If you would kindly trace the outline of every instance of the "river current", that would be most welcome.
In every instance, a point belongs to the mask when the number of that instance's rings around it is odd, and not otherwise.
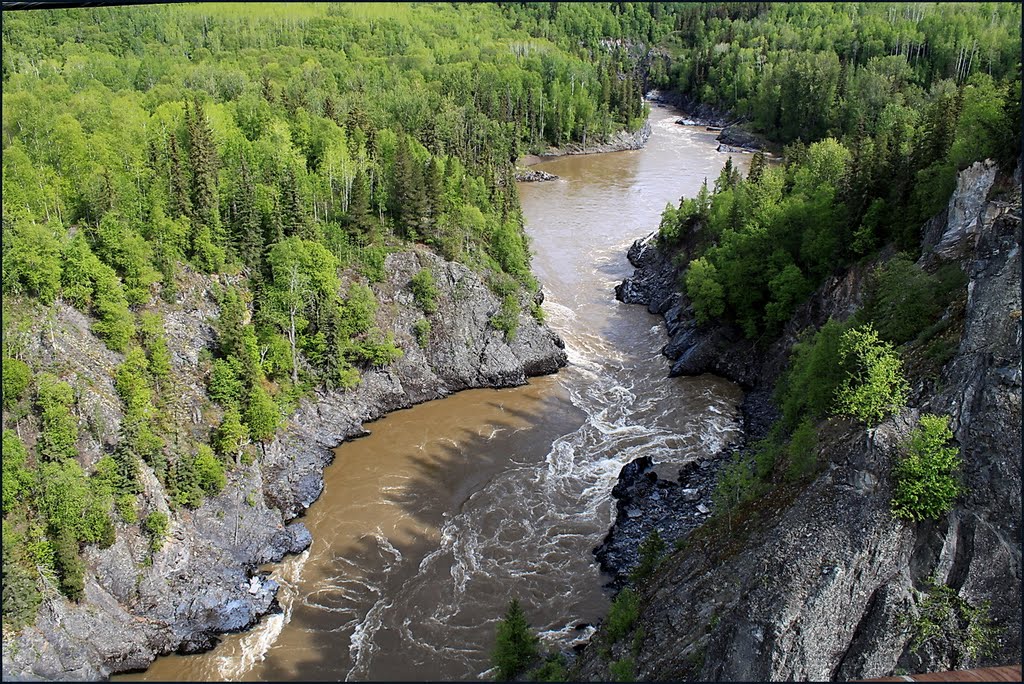
[[[270,567],[282,586],[278,597],[283,610],[244,633],[225,636],[214,650],[201,655],[160,657],[146,673],[116,677],[120,680],[385,680],[478,679],[488,677],[495,629],[509,599],[517,596],[548,647],[566,647],[589,636],[594,623],[607,612],[609,597],[592,552],[614,519],[611,491],[621,466],[642,455],[652,455],[662,476],[674,477],[682,463],[738,437],[738,387],[712,376],[667,379],[668,362],[659,352],[666,339],[660,318],[614,299],[613,287],[632,271],[624,254],[632,241],[653,231],[666,204],[697,193],[705,176],[712,184],[728,157],[716,151],[715,133],[673,123],[680,113],[654,104],[651,114],[652,136],[643,150],[559,158],[537,165],[560,180],[519,185],[535,270],[547,297],[543,306],[548,323],[564,337],[570,364],[554,376],[538,378],[517,389],[468,391],[392,414],[367,426],[372,435],[341,445],[325,475],[325,492],[303,517],[315,540],[309,550]],[[733,160],[745,171],[750,158],[739,154]]]

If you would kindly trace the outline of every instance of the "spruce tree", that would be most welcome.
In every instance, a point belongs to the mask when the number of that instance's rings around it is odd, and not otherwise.
[[[370,203],[370,196],[367,181],[364,173],[361,168],[356,174],[353,182],[348,211],[345,220],[347,229],[354,243],[359,244],[366,244],[372,241],[372,237],[375,224]]]
[[[217,185],[217,173],[218,159],[211,128],[199,100],[194,99],[190,117],[186,108],[186,120],[189,131],[191,145],[189,151],[189,159],[192,169],[192,199],[196,217],[200,223],[210,229],[214,237],[215,243],[220,243],[218,232],[219,228]]]
[[[306,219],[299,194],[298,185],[294,170],[289,165],[286,169],[280,185],[280,193],[281,201],[280,206],[282,230],[285,237],[299,236],[305,238]]]
[[[176,135],[170,133],[168,141],[168,149],[171,166],[170,173],[172,217],[177,218],[183,216],[191,219],[193,211],[189,190],[189,180],[181,160]]]
[[[538,658],[538,650],[539,638],[530,631],[525,614],[517,599],[512,599],[509,603],[504,617],[497,630],[495,649],[493,653],[493,661],[498,670],[495,678],[500,681],[510,680],[525,669],[530,663]]]
[[[233,239],[239,258],[244,265],[253,269],[258,268],[263,246],[263,238],[260,222],[260,218],[256,205],[254,182],[244,155],[241,160],[238,188],[238,193],[235,199],[235,212],[233,218]]]
[[[402,238],[412,241],[419,240],[428,224],[429,208],[422,170],[411,152],[408,136],[403,135],[400,139],[396,152],[392,196],[394,200],[392,211]]]

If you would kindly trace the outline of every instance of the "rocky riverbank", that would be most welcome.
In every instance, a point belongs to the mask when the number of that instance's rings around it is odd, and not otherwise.
[[[522,166],[528,166],[562,156],[604,153],[643,149],[651,135],[651,126],[649,120],[645,120],[642,126],[635,131],[621,131],[611,136],[605,141],[584,143],[574,142],[562,147],[551,146],[539,154],[526,155],[518,162]],[[539,178],[533,180],[549,180],[549,178]],[[520,179],[517,175],[517,180],[532,180],[530,179]]]
[[[633,657],[637,679],[718,680],[845,679],[887,675],[898,669],[921,671],[1017,662],[1021,659],[1020,555],[1021,473],[1021,248],[1019,187],[1002,201],[988,198],[997,174],[991,163],[978,163],[961,173],[947,209],[925,226],[923,263],[958,262],[969,277],[962,313],[946,312],[958,346],[937,372],[911,374],[911,406],[869,431],[845,419],[833,418],[822,426],[817,451],[824,470],[808,486],[781,491],[738,530],[711,532],[669,557],[655,578],[641,591],[640,641],[613,645],[610,658]],[[764,433],[771,389],[799,332],[832,318],[847,318],[859,305],[870,263],[831,277],[795,315],[775,343],[759,350],[724,326],[696,327],[688,300],[674,291],[679,268],[647,238],[629,250],[637,272],[617,289],[618,296],[664,314],[671,339],[664,352],[673,360],[672,374],[716,372],[749,389],[744,408],[747,441]],[[890,512],[891,485],[888,474],[900,445],[923,412],[948,414],[964,460],[963,479],[968,492],[943,520],[913,524],[894,520]],[[999,633],[991,655],[951,661],[949,649],[928,645],[913,652],[907,620],[914,620],[930,577],[954,589],[971,606],[985,606]],[[669,487],[650,478],[642,461],[624,467],[618,487],[619,515],[608,539],[640,539],[668,518],[682,537],[696,520],[691,481]],[[599,649],[603,629],[579,658],[578,673],[584,679],[607,679],[607,657]],[[620,574],[633,563],[623,547],[603,549],[607,564]]]
[[[524,383],[529,376],[554,372],[567,362],[561,339],[526,313],[520,314],[517,334],[510,342],[488,323],[501,304],[475,272],[418,248],[387,256],[387,281],[372,285],[379,301],[378,326],[394,335],[405,356],[386,369],[366,371],[356,390],[324,392],[303,400],[276,439],[263,447],[255,461],[231,469],[225,489],[195,510],[169,510],[167,493],[147,465],[142,467],[141,507],[168,513],[172,524],[164,547],[150,557],[147,540],[136,527],[117,522],[117,541],[109,548],[85,547],[85,598],[76,604],[50,591],[33,626],[3,637],[3,679],[103,679],[114,672],[143,669],[159,654],[201,651],[214,645],[218,633],[245,629],[273,607],[277,584],[256,568],[307,548],[312,539],[302,522],[293,522],[323,490],[323,468],[333,460],[333,446],[365,433],[363,424],[395,410],[472,387],[505,387]],[[123,357],[109,350],[89,331],[90,318],[64,304],[57,304],[48,320],[45,311],[31,318],[38,324],[22,333],[28,358],[39,367],[57,368],[79,392],[80,455],[86,471],[117,441],[122,414],[111,376]],[[215,344],[212,324],[217,318],[213,278],[188,273],[175,303],[156,306],[163,315],[173,363],[167,411],[173,425],[200,438],[219,420],[218,409],[207,400],[199,367],[205,350]],[[438,311],[430,316],[431,330],[425,349],[416,344],[413,326],[423,316],[407,284],[420,268],[430,268],[439,291]]]
[[[666,92],[655,90],[648,93],[646,97],[648,101],[671,106],[683,111],[686,114],[675,121],[678,125],[703,126],[711,130],[718,130],[719,152],[732,153],[751,153],[761,150],[767,151],[771,146],[759,136],[743,128],[743,120],[729,112],[724,112],[714,107],[698,102],[692,98],[673,91]]]

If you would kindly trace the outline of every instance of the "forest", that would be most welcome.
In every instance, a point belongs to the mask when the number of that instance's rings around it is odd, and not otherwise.
[[[781,166],[757,156],[746,179],[728,166],[710,188],[665,210],[658,238],[665,246],[692,245],[685,286],[701,322],[728,319],[750,337],[770,339],[827,275],[892,243],[914,256],[921,225],[947,202],[959,169],[988,156],[1010,169],[1020,156],[1020,4],[725,3],[549,3],[474,4],[204,4],[7,12],[3,13],[3,621],[6,629],[29,623],[50,586],[77,601],[83,591],[82,545],[114,543],[116,519],[141,528],[158,550],[167,531],[167,518],[137,509],[141,468],[150,468],[179,507],[195,507],[224,486],[226,470],[259,454],[300,400],[318,388],[352,388],[367,368],[387,366],[403,351],[374,325],[377,303],[368,283],[382,281],[386,253],[417,242],[479,271],[504,304],[492,324],[512,337],[517,315],[536,288],[513,175],[519,156],[639,128],[646,116],[642,93],[656,87],[716,108],[784,150]],[[125,413],[118,445],[87,473],[76,458],[80,427],[75,388],[56,369],[32,367],[21,332],[64,302],[91,316],[93,332],[124,358],[114,382]],[[222,416],[202,440],[182,440],[168,415],[170,359],[157,301],[174,301],[182,284],[202,274],[218,284],[217,344],[204,365],[208,396]],[[911,269],[890,273],[891,289],[910,283],[940,298],[953,291],[957,274],[918,274]],[[881,291],[874,323],[893,343],[930,325],[934,302],[909,331],[898,329]],[[430,273],[413,283],[417,302],[427,313],[433,305]],[[791,430],[810,409],[793,408]]]
[[[49,586],[78,601],[83,589],[82,545],[114,543],[114,519],[140,527],[158,550],[168,527],[164,513],[139,514],[140,468],[148,467],[168,491],[173,506],[195,507],[224,487],[226,469],[259,455],[258,445],[272,439],[301,398],[318,388],[352,388],[364,369],[389,365],[403,351],[374,325],[378,303],[368,283],[381,281],[387,252],[417,242],[479,271],[503,303],[491,324],[512,338],[522,306],[540,316],[513,171],[519,155],[573,142],[596,141],[643,123],[641,66],[636,54],[615,46],[568,50],[570,26],[533,36],[497,5],[416,5],[180,5],[3,13],[3,187],[4,625],[29,623]],[[75,456],[81,429],[77,393],[56,368],[31,367],[23,331],[64,302],[93,317],[92,331],[124,359],[114,381],[125,413],[118,444],[87,473]],[[201,274],[211,276],[220,302],[216,348],[203,363],[208,395],[221,416],[201,441],[185,436],[171,417],[170,359],[158,301],[174,302],[181,284]],[[434,297],[430,271],[423,271],[412,283],[418,305],[429,314]],[[430,334],[426,318],[415,332],[422,345]]]

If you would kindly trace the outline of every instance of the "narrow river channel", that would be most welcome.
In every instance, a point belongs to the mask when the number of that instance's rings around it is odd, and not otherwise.
[[[668,362],[658,353],[666,338],[659,318],[614,300],[613,287],[632,271],[624,255],[631,242],[655,229],[665,204],[696,193],[705,177],[712,183],[728,157],[716,151],[715,133],[674,124],[677,111],[653,105],[651,138],[644,150],[559,158],[536,167],[560,176],[560,180],[519,186],[534,256],[533,265],[547,297],[544,308],[549,324],[565,338],[570,364],[558,374],[509,390],[473,390],[396,413],[367,426],[371,436],[342,445],[326,474],[326,490],[303,519],[315,538],[310,550],[273,567],[283,613],[267,617],[247,633],[226,636],[209,654],[162,657],[145,673],[115,678],[121,680],[382,680],[479,679],[487,676],[495,628],[509,598],[517,596],[547,645],[565,647],[590,635],[586,626],[605,615],[609,599],[591,551],[601,541],[615,514],[610,492],[621,467],[638,456],[651,454],[663,475],[673,477],[681,463],[737,437],[738,388],[714,377],[667,380]],[[745,171],[749,158],[741,154],[733,159]]]

